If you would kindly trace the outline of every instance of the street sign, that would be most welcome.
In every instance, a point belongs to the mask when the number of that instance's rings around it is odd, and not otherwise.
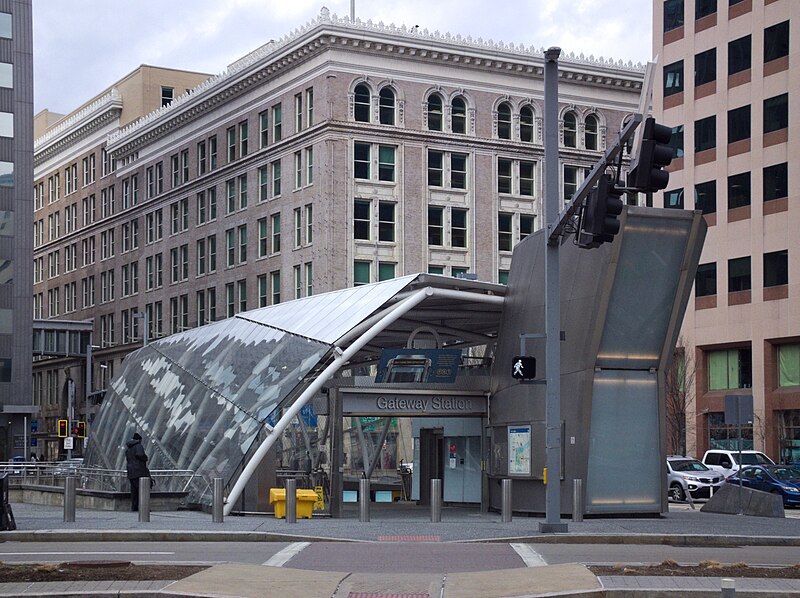
[[[746,425],[753,421],[753,395],[742,395],[730,394],[724,396],[724,423],[727,425]]]
[[[528,356],[517,356],[513,358],[512,365],[512,379],[531,380],[535,378],[536,374],[536,358]]]
[[[73,443],[73,437],[68,437],[64,438],[64,449],[67,450],[71,450],[74,448]]]

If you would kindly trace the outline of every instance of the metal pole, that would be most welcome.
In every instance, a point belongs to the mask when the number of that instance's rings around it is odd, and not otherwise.
[[[739,485],[738,494],[738,514],[743,515],[743,499],[742,495],[743,491],[742,464],[742,430],[741,419],[742,415],[741,410],[741,401],[737,398],[738,444],[738,466],[737,473]]]
[[[735,579],[731,578],[721,578],[721,594],[722,598],[734,598],[736,594],[735,585]]]
[[[359,502],[360,506],[359,517],[360,522],[370,522],[370,480],[367,478],[361,478],[359,481]]]
[[[546,485],[545,523],[540,524],[540,533],[567,532],[567,524],[561,522],[561,498],[560,494],[561,474],[561,433],[560,378],[561,367],[560,352],[560,300],[559,243],[547,243],[545,249],[545,276],[546,380],[546,466],[550,483]],[[558,61],[561,49],[552,46],[545,53],[544,85],[545,171],[545,221],[549,234],[556,225],[559,212],[559,190],[560,186],[558,144]]]
[[[215,477],[213,480],[213,485],[212,489],[213,493],[212,520],[215,523],[223,523],[224,491],[224,480],[220,477]]]
[[[85,410],[86,432],[87,439],[89,434],[89,397],[93,389],[92,368],[93,352],[91,335],[86,350],[85,391]],[[86,439],[84,439],[84,443],[87,443]]]
[[[505,523],[512,521],[512,479],[502,479],[501,482],[502,499],[501,516],[501,521]]]
[[[286,523],[296,523],[296,479],[287,479],[285,484],[286,488]]]
[[[430,517],[432,522],[436,523],[441,521],[442,499],[442,479],[431,479],[431,510]]]
[[[71,427],[74,419],[74,410],[75,384],[73,378],[67,378],[67,410],[68,432],[68,437],[72,439],[72,431]],[[67,458],[72,459],[72,447],[67,450]]]
[[[583,494],[583,479],[573,479],[573,507],[572,522],[582,522],[584,513]]]
[[[140,523],[146,523],[150,522],[150,510],[151,506],[150,501],[151,479],[148,477],[143,477],[139,479],[139,507],[138,511]]]
[[[63,518],[64,522],[75,522],[76,510],[76,477],[72,476],[66,476],[64,484],[64,509]]]

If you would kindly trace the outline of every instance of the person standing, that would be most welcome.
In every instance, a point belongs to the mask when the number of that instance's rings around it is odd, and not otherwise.
[[[142,438],[139,433],[134,433],[131,440],[127,441],[127,448],[125,453],[127,469],[127,476],[130,482],[131,506],[131,511],[138,511],[139,503],[139,482],[141,477],[149,477],[150,473],[147,467],[147,463],[148,457],[145,452],[141,443]]]

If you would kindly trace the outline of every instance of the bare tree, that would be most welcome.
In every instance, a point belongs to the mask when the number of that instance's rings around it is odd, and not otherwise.
[[[693,412],[696,368],[694,359],[686,354],[684,341],[682,337],[678,339],[670,366],[666,373],[665,380],[667,445],[668,454],[686,455],[687,445],[686,437],[687,429],[687,415]]]

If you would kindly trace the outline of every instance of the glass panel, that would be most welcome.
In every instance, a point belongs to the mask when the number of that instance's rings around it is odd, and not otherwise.
[[[591,513],[652,510],[660,508],[662,480],[664,465],[660,460],[658,417],[658,397],[656,375],[645,371],[603,371],[595,374],[592,393],[590,445],[586,492],[586,510]],[[629,483],[631,472],[635,472],[636,484]]]
[[[10,39],[12,38],[12,15],[8,13],[0,13],[0,37]]]
[[[0,210],[0,236],[13,237],[14,235],[14,212],[12,211]]]
[[[4,112],[0,112],[0,137],[14,138],[14,116],[12,113]]]
[[[9,88],[13,88],[13,65],[8,63],[0,63],[0,87]]]
[[[13,310],[9,309],[0,309],[0,334],[12,334]]]
[[[0,187],[14,187],[14,164],[11,162],[0,161]]]
[[[800,386],[800,344],[788,344],[778,346],[779,376],[779,386]]]

